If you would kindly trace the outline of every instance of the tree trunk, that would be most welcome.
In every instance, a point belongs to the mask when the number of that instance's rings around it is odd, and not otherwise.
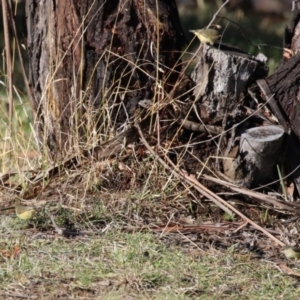
[[[138,103],[142,100],[159,101],[160,93],[156,83],[160,82],[166,92],[172,89],[180,73],[180,51],[184,41],[176,6],[175,0],[133,0],[129,1],[109,0],[68,0],[62,1],[26,0],[29,65],[29,79],[34,96],[32,105],[35,113],[35,123],[37,135],[40,145],[46,145],[53,156],[64,156],[81,145],[93,145],[104,142],[112,135],[128,127],[137,116]]]
[[[282,60],[275,72],[264,81],[258,81],[258,84],[250,88],[256,93],[258,99],[263,98],[270,106],[273,113],[277,118],[280,125],[288,132],[288,136],[286,145],[287,159],[288,166],[285,171],[286,174],[291,174],[297,188],[300,195],[300,172],[299,168],[300,162],[300,114],[300,104],[299,106],[300,92],[299,86],[300,80],[300,36],[299,32],[300,26],[300,0],[295,0],[293,7],[293,13],[291,23],[285,30],[283,54]]]
[[[285,32],[285,43],[283,53],[283,58],[279,66],[274,73],[270,76],[266,80],[273,98],[278,102],[280,107],[282,110],[287,122],[299,139],[300,137],[300,107],[299,103],[300,95],[299,85],[300,81],[300,33],[299,35],[300,24],[299,20],[300,16],[300,1],[295,1],[295,8],[293,12],[292,22],[289,27],[286,27]]]

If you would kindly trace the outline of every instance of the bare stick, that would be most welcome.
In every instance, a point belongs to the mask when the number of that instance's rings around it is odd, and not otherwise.
[[[229,3],[229,0],[226,0],[220,7],[216,13],[214,15],[210,22],[207,26],[208,29],[213,23],[222,9]]]
[[[164,167],[171,171],[173,175],[179,179],[185,179],[185,176],[176,171],[171,169],[167,163],[156,154],[147,142],[144,137],[139,125],[136,125],[137,128],[139,132],[140,136],[142,142],[145,146],[150,152],[160,163],[164,165]],[[197,187],[195,187],[196,189],[208,198],[213,202],[219,207],[230,215],[232,215],[232,212],[225,206],[221,204],[208,194],[200,190],[199,191]]]
[[[279,201],[273,197],[259,193],[253,190],[249,190],[238,186],[234,184],[227,181],[224,181],[220,179],[209,176],[209,175],[204,174],[200,176],[202,178],[209,181],[214,182],[240,194],[242,194],[257,200],[273,205],[278,208],[283,209],[299,214],[300,204],[296,202],[285,202]]]
[[[5,45],[6,63],[7,71],[6,69],[7,77],[8,89],[9,109],[9,133],[11,136],[12,132],[12,127],[13,107],[13,92],[12,71],[12,62],[11,53],[10,40],[7,15],[8,13],[7,0],[2,0],[2,5],[3,23],[4,33]]]
[[[175,166],[173,162],[169,160],[169,159],[165,154],[165,158],[168,160],[168,164],[156,154],[145,139],[141,129],[137,123],[136,127],[140,135],[141,140],[144,145],[148,150],[159,162],[163,164],[164,167],[170,171],[179,179],[183,179],[196,189],[203,195],[205,196],[226,212],[232,215],[232,211],[238,215],[243,219],[250,224],[255,228],[263,233],[277,244],[283,247],[285,244],[279,240],[274,236],[261,227],[253,221],[244,215],[239,211],[231,205],[215,194],[204,186],[196,179],[194,175],[188,175],[184,170],[180,170],[177,166]],[[170,164],[173,168],[173,169],[168,165]]]

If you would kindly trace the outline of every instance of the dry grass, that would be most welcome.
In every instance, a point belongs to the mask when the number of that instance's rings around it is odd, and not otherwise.
[[[13,192],[17,181],[24,182],[23,170],[16,159],[11,167],[18,166],[18,176],[11,181],[11,189],[1,190],[1,207],[13,206],[16,197],[31,199],[23,202],[38,206],[35,218],[28,223],[16,218],[14,211],[4,211],[0,219],[0,270],[1,274],[0,295],[6,299],[14,299],[19,297],[51,299],[55,298],[98,299],[210,299],[236,299],[241,296],[251,299],[261,299],[297,297],[298,289],[297,280],[281,273],[279,265],[282,261],[275,249],[268,247],[268,241],[253,231],[234,234],[227,234],[223,232],[157,233],[153,232],[153,228],[174,223],[186,226],[207,223],[226,222],[227,216],[216,207],[205,201],[193,190],[185,188],[152,157],[144,153],[143,147],[137,145],[135,149],[128,149],[120,157],[95,163],[86,163],[80,169],[68,170],[55,177],[35,185],[26,183],[22,194],[18,196]],[[89,231],[74,237],[59,236],[54,230],[49,217],[52,213],[58,226],[70,230]],[[275,216],[255,209],[253,217],[268,224],[276,222]],[[253,249],[247,244],[249,240],[258,240]],[[144,154],[132,158],[132,151]],[[299,265],[290,265],[296,272]],[[14,142],[16,146],[22,143]]]
[[[74,170],[47,181],[34,198],[25,202],[37,206],[37,213],[34,219],[28,222],[17,219],[13,211],[5,212],[1,217],[0,230],[0,248],[1,296],[6,299],[14,299],[19,297],[51,299],[55,298],[98,299],[190,299],[237,299],[242,296],[249,299],[296,298],[299,291],[298,279],[283,274],[280,264],[286,264],[276,249],[265,238],[254,231],[243,230],[234,233],[234,224],[239,220],[230,220],[228,232],[198,231],[186,233],[161,231],[156,234],[154,228],[167,228],[167,224],[177,224],[188,225],[226,223],[227,216],[216,207],[205,201],[198,202],[175,179],[169,180],[170,175],[149,157],[145,157],[142,161],[131,160],[126,166],[125,162],[120,170],[121,158],[103,163],[91,164],[79,170]],[[252,217],[268,225],[276,223],[276,216],[244,205],[244,209],[254,211]],[[49,217],[52,213],[59,228],[65,228],[73,232],[77,230],[83,233],[73,237],[61,236],[54,231]],[[1,206],[13,205],[15,197],[12,193],[1,191]],[[289,265],[296,273],[300,266],[296,263]],[[153,170],[148,169],[154,165]]]
[[[82,161],[76,168],[62,168],[56,176],[50,178],[42,176],[42,180],[35,183],[30,180],[33,169],[43,175],[55,162],[51,161],[43,150],[38,152],[32,129],[28,102],[23,103],[24,96],[18,97],[12,132],[7,131],[8,118],[5,104],[6,96],[2,96],[1,143],[1,173],[16,172],[0,192],[0,208],[12,207],[11,211],[2,211],[0,219],[0,296],[6,299],[24,298],[51,299],[55,298],[98,299],[235,299],[242,297],[252,299],[264,299],[297,298],[299,290],[298,279],[284,275],[280,264],[283,260],[278,251],[266,238],[248,227],[237,230],[241,224],[238,218],[229,217],[193,189],[179,181],[138,143],[126,149],[117,157],[99,162]],[[80,154],[83,148],[94,146],[96,135],[103,143],[115,133],[110,130],[115,124],[115,120],[110,120],[111,108],[116,102],[103,96],[107,103],[103,105],[103,116],[106,121],[97,133],[91,122],[93,112],[86,111],[87,129],[85,139],[87,144],[83,145],[77,137],[74,153]],[[237,201],[237,207],[266,227],[274,228],[287,240],[291,238],[291,227],[281,228],[278,219],[278,214],[255,204]],[[37,213],[34,219],[27,222],[16,219],[13,208],[16,198],[21,198],[25,203],[37,206]],[[184,226],[205,224],[218,226],[224,223],[229,228],[225,231],[192,230],[187,233],[168,230],[173,224]],[[50,219],[51,214],[59,227],[79,234],[74,237],[61,236],[56,232]],[[288,265],[297,271],[300,266],[296,263]],[[178,154],[178,159],[186,153],[187,149]],[[74,132],[74,137],[79,136],[79,132]],[[202,165],[207,165],[199,159]]]

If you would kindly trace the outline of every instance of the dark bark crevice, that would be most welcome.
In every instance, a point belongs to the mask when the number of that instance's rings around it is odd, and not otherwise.
[[[155,82],[161,81],[166,91],[170,91],[176,83],[180,69],[180,52],[184,41],[175,1],[158,1],[158,11],[154,0],[112,1],[60,1],[26,0],[27,17],[29,65],[30,71],[29,78],[33,88],[35,97],[33,105],[37,119],[36,125],[39,139],[41,144],[47,143],[51,153],[65,153],[72,149],[77,137],[84,143],[86,132],[98,131],[100,135],[102,126],[117,129],[133,119],[140,100],[147,99],[157,101],[156,97]],[[157,63],[165,72],[157,72]]]

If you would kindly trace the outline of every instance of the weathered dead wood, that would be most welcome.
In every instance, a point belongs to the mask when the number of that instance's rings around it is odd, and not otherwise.
[[[163,164],[166,169],[170,170],[175,177],[183,180],[187,183],[192,186],[211,201],[214,203],[224,211],[232,215],[232,211],[233,212],[242,218],[246,222],[252,225],[256,229],[262,232],[266,236],[272,240],[278,245],[283,246],[285,244],[276,238],[276,237],[260,226],[243,214],[233,206],[221,198],[203,185],[196,179],[195,175],[189,174],[183,170],[180,170],[165,154],[164,160],[158,156],[150,146],[145,139],[141,129],[138,125],[137,127],[141,140],[150,153],[160,162]]]
[[[283,151],[284,131],[280,126],[262,126],[249,129],[241,135],[240,148],[240,155],[243,159],[243,163],[248,167],[247,177],[251,178],[250,182],[246,182],[245,178],[243,186],[247,186],[250,183],[249,187],[256,186],[272,180],[276,166],[279,160],[278,158]]]
[[[276,198],[259,192],[243,188],[235,184],[231,183],[227,181],[221,180],[208,175],[204,175],[200,176],[205,180],[213,182],[221,185],[222,186],[227,188],[239,194],[239,195],[243,195],[251,198],[260,203],[264,203],[275,209],[282,209],[298,214],[300,213],[300,204],[295,202],[292,202],[280,201]]]
[[[199,99],[199,103],[207,108],[207,115],[214,117],[222,117],[226,114],[231,113],[238,107],[245,91],[255,77],[257,79],[266,76],[267,70],[264,63],[247,54],[241,52],[227,50],[221,50],[204,44],[202,44],[198,53],[199,60],[191,76],[196,83],[196,87],[193,92],[196,99]],[[228,46],[226,49],[230,49]]]
[[[239,146],[236,142],[245,131],[251,127],[248,123],[244,123],[242,119],[247,119],[248,115],[244,107],[244,99],[247,94],[247,89],[254,81],[267,75],[267,70],[264,60],[257,59],[247,54],[236,48],[232,48],[228,45],[217,44],[218,48],[202,44],[198,53],[199,60],[192,74],[192,78],[196,81],[196,87],[194,91],[196,102],[195,106],[198,107],[199,115],[212,122],[219,119],[223,128],[223,133],[219,130],[220,135],[218,144],[219,149],[216,156],[223,157],[223,170],[228,177],[232,180],[246,186],[252,186],[253,177],[248,174],[248,182],[245,181],[246,175],[251,168],[246,166],[240,154]],[[228,128],[229,123],[233,125],[232,129]],[[231,135],[230,139],[227,135]]]
[[[280,155],[284,152],[284,148],[282,145],[285,131],[281,127],[272,125],[273,126],[265,126],[255,127],[247,130],[241,134],[239,146],[237,145],[236,155],[232,156],[231,153],[222,160],[223,164],[223,173],[232,181],[244,187],[251,188],[273,181],[277,178],[276,166],[279,162]]]

